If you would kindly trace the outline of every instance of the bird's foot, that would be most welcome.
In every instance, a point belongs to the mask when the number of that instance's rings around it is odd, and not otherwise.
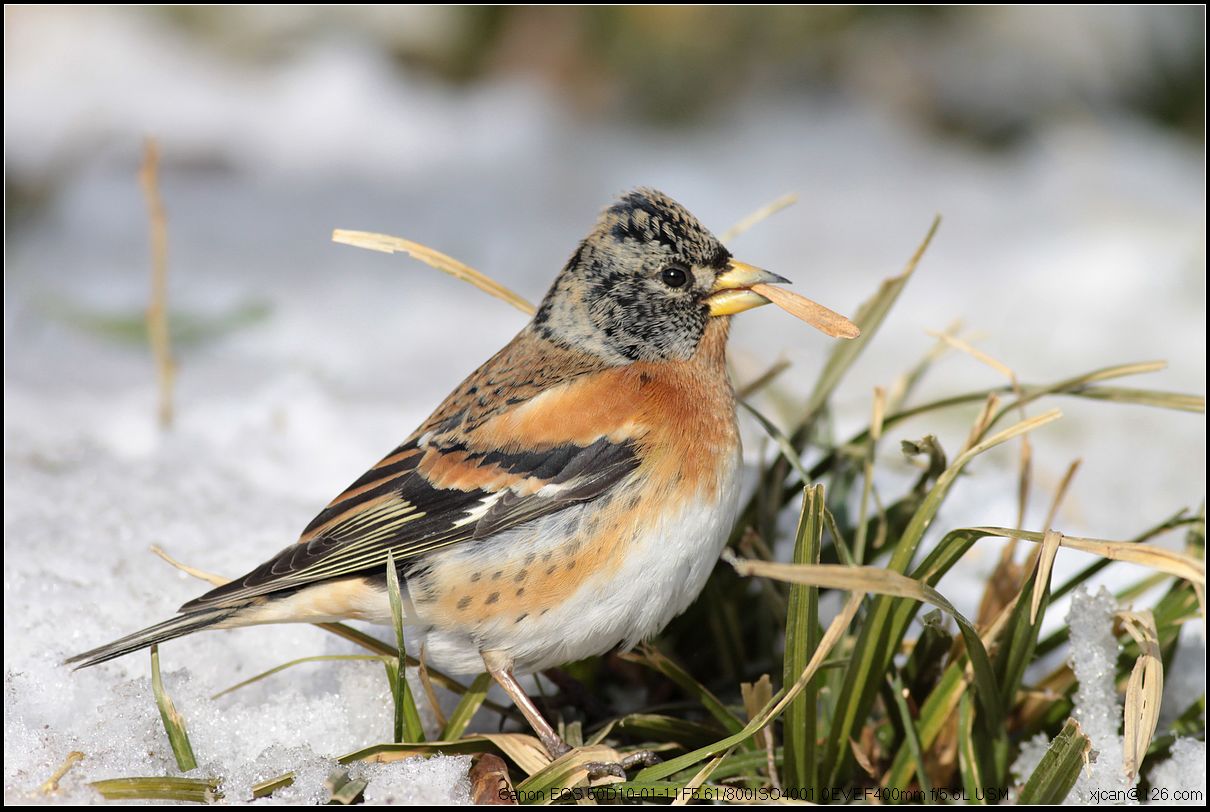
[[[616,762],[589,762],[584,765],[588,773],[589,779],[594,780],[608,776],[618,777],[623,779],[627,779],[627,771],[641,767],[650,767],[661,762],[659,758],[654,752],[648,750],[641,750],[628,754]]]

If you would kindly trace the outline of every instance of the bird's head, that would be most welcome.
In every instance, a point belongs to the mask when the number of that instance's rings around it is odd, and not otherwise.
[[[758,283],[786,283],[784,278],[734,260],[720,241],[680,204],[656,190],[642,188],[627,193],[603,212],[592,232],[582,241],[544,299],[534,318],[533,327],[550,340],[591,351],[619,364],[633,361],[683,360],[693,356],[712,319],[728,316],[769,302],[747,288]]]

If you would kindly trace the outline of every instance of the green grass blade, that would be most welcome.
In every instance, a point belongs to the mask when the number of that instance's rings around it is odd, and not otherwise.
[[[800,459],[800,452],[794,446],[789,438],[759,411],[745,401],[739,401],[739,405],[749,412],[761,425],[768,435],[774,440],[784,460],[792,466],[804,482],[809,481],[809,476]]]
[[[1077,721],[1069,719],[1059,734],[1052,742],[1045,755],[1024,786],[1018,799],[1018,803],[1052,805],[1063,803],[1079,776],[1091,748],[1091,740],[1083,733]]]
[[[219,790],[220,783],[218,779],[204,779],[155,776],[157,777],[134,777],[110,779],[93,782],[89,784],[107,800],[150,800],[179,801],[199,803],[212,803],[223,798]]]
[[[396,637],[397,653],[396,663],[388,664],[388,673],[392,678],[393,694],[395,702],[394,725],[394,741],[401,743],[406,742],[420,742],[424,740],[423,728],[406,675],[406,659],[401,588],[393,554],[389,552],[387,564],[387,584],[393,623]]]
[[[485,701],[492,682],[491,674],[483,673],[476,677],[450,716],[440,738],[448,741],[457,740],[462,736],[474,715],[478,711]]]
[[[816,414],[875,335],[922,259],[939,227],[941,220],[939,214],[933,220],[924,238],[900,274],[884,280],[872,298],[861,305],[853,319],[862,332],[855,340],[836,342],[807,401],[806,413],[809,417]]]
[[[906,699],[907,692],[899,675],[897,673],[892,676],[891,685],[892,696],[904,730],[905,741],[914,759],[917,781],[923,791],[927,794],[931,794],[932,790],[925,764],[924,755],[915,721],[912,718]]]
[[[1007,627],[1001,637],[996,659],[996,671],[1000,684],[1001,694],[998,700],[1002,707],[1009,708],[1013,706],[1027,667],[1033,661],[1042,619],[1048,606],[1049,582],[1039,584],[1036,577],[1039,573],[1035,571],[1018,597]],[[1039,590],[1043,592],[1036,622],[1030,622],[1033,594]]]
[[[816,748],[818,680],[812,680],[800,695],[793,700],[786,709],[783,731],[784,758],[783,770],[786,786],[813,788],[818,784]],[[788,595],[783,672],[783,685],[789,685],[802,673],[819,642],[818,587],[792,583]],[[824,490],[820,484],[804,488],[802,511],[797,530],[793,562],[801,564],[818,564],[823,530]]]
[[[1099,386],[1087,388],[1077,394],[1081,397],[1118,403],[1143,405],[1154,408],[1159,408],[1198,413],[1205,413],[1205,397],[1194,395],[1133,388]]]
[[[684,750],[698,749],[713,742],[726,733],[720,726],[709,721],[693,721],[660,714],[634,713],[621,718],[614,727],[614,730],[625,733],[631,737],[647,743],[657,742],[674,744]]]
[[[158,645],[152,645],[150,649],[153,692],[169,742],[178,766],[182,772],[187,772],[196,768],[197,764],[186,729],[185,721],[178,711],[163,684],[160,668]]]
[[[292,785],[296,779],[295,773],[291,771],[282,775],[254,784],[251,789],[253,799],[257,799],[271,796],[275,791]]]
[[[722,701],[675,662],[653,647],[645,645],[640,652],[622,655],[623,659],[641,664],[659,672],[674,682],[691,697],[697,701],[729,732],[737,732],[744,728],[744,722],[727,708]]]
[[[384,657],[376,655],[315,655],[292,660],[281,664],[229,687],[211,696],[210,700],[215,700],[250,685],[295,666],[315,662],[364,661],[382,661]]]
[[[958,736],[958,750],[959,770],[966,795],[974,803],[984,803],[977,799],[986,786],[981,755],[978,751],[977,734],[974,721],[974,706],[969,695],[964,693],[959,703]]]

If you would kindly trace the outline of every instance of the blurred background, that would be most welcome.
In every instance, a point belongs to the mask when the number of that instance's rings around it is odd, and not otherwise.
[[[847,435],[867,422],[873,386],[888,386],[936,343],[927,333],[961,320],[963,336],[1031,382],[1044,383],[1120,362],[1166,358],[1170,368],[1136,385],[1205,394],[1204,9],[1198,7],[1008,8],[375,8],[5,7],[5,568],[6,776],[11,733],[32,772],[66,743],[33,732],[96,703],[52,666],[59,658],[166,615],[200,589],[145,553],[153,542],[202,569],[235,575],[291,541],[322,504],[408,434],[452,387],[524,325],[522,314],[418,263],[330,243],[332,228],[381,231],[421,241],[481,269],[535,302],[610,198],[638,184],[667,191],[718,232],[777,196],[794,191],[801,201],[735,240],[736,256],[792,278],[801,292],[849,314],[908,259],[936,212],[945,218],[934,244],[881,332],[833,400],[837,432]],[[1205,497],[1205,417],[1067,400],[1064,420],[1034,436],[1036,492],[1026,526],[1040,523],[1051,493],[1073,457],[1085,460],[1057,526],[1069,533],[1123,540]],[[141,322],[151,286],[147,214],[137,175],[146,136],[158,138],[170,243],[169,307],[178,372],[174,429],[158,429],[154,370]],[[824,337],[770,307],[737,319],[731,358],[742,383],[783,357],[794,365],[759,402],[775,421],[788,426],[831,346]],[[224,687],[234,661],[254,674],[304,645],[323,651],[313,629],[202,636],[187,658],[195,678]],[[1016,449],[1004,449],[963,482],[939,525],[1014,523]],[[925,401],[1004,382],[1000,373],[953,352],[932,368],[920,391]],[[964,441],[974,410],[960,410],[897,431],[895,440],[936,433],[951,453]],[[975,551],[970,567],[985,576],[999,553],[993,544]],[[979,598],[959,582],[942,588],[964,610]],[[745,424],[749,460],[762,453],[760,431]],[[367,734],[341,727],[333,751]],[[910,477],[893,441],[882,452]],[[143,658],[108,667],[141,675]],[[50,683],[60,686],[55,704],[39,698]]]

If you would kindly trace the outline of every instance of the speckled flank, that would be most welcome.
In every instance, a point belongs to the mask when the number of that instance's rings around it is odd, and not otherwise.
[[[499,618],[518,618],[524,615],[539,615],[564,601],[590,578],[611,575],[622,562],[626,544],[639,530],[645,518],[637,512],[627,513],[610,505],[601,507],[602,515],[584,523],[582,536],[566,540],[540,554],[528,553],[500,561],[486,588],[474,578],[477,564],[454,554],[449,561],[434,560],[421,580],[423,586],[417,590],[417,609],[426,620],[442,627],[476,629]],[[537,537],[510,545],[509,552],[529,550],[543,543]]]

